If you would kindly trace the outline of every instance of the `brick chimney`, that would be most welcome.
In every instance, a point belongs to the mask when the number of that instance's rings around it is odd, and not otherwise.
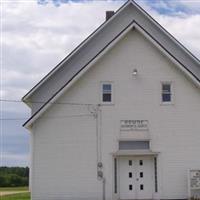
[[[115,13],[114,11],[106,11],[106,21],[110,19]]]

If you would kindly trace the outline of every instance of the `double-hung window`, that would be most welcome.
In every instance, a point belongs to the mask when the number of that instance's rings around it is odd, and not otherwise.
[[[162,100],[162,103],[171,103],[172,101],[172,86],[170,82],[166,83],[162,83],[162,92],[161,90],[162,94],[161,96]]]
[[[102,94],[101,101],[102,99],[102,103],[108,103],[108,104],[113,102],[113,84],[109,82],[103,82],[101,85]]]

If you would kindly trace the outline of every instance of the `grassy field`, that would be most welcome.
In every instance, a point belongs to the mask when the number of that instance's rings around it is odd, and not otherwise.
[[[4,192],[13,191],[28,191],[28,187],[0,187],[0,192]]]
[[[19,193],[21,194],[17,194],[2,196],[1,195],[0,200],[30,200],[30,194],[28,193]]]
[[[28,187],[0,187],[0,195],[0,200],[30,200],[30,193],[28,191]],[[12,192],[13,193],[21,192],[22,193],[14,194],[8,194]],[[1,196],[2,195],[3,193],[3,196]],[[24,192],[26,193],[23,193]]]

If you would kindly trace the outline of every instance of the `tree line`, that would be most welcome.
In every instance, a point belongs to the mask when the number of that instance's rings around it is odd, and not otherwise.
[[[29,178],[29,168],[27,167],[0,167],[0,187],[13,187],[24,186],[28,186]]]

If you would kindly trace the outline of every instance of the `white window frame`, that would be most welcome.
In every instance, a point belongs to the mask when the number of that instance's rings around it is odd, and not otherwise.
[[[173,105],[174,103],[175,96],[174,89],[174,85],[173,81],[161,81],[160,88],[160,99],[161,105]],[[170,86],[171,94],[170,92],[171,96],[171,101],[164,102],[162,99],[163,92],[162,87],[164,84],[169,84]]]
[[[102,81],[100,84],[100,100],[101,104],[106,105],[110,105],[114,104],[114,83],[111,81]],[[103,99],[103,85],[105,84],[110,84],[111,86],[111,101],[109,102],[104,102]]]

